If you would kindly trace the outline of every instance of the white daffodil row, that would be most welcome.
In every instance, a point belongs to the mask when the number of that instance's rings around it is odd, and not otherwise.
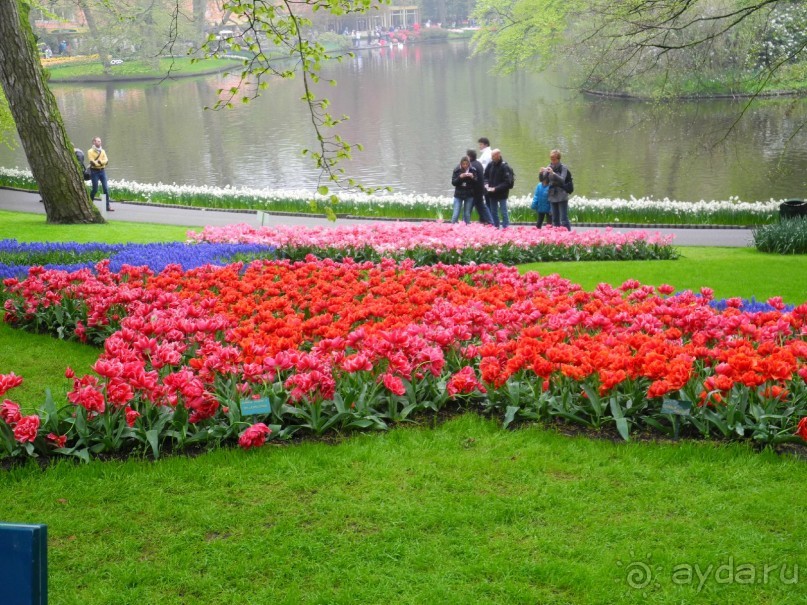
[[[322,211],[311,208],[314,200],[319,207],[329,206],[335,213],[375,216],[435,218],[445,218],[451,213],[452,199],[448,196],[392,193],[371,195],[355,192],[339,191],[333,203],[330,195],[321,195],[310,189],[271,189],[240,187],[222,187],[166,184],[160,183],[152,184],[123,180],[111,180],[109,184],[115,199],[121,199],[216,208],[244,208],[267,211],[302,212]],[[614,198],[592,198],[573,196],[570,201],[570,218],[575,222],[631,223],[714,224],[751,225],[772,222],[778,215],[780,200],[745,202],[736,197],[721,201],[704,201],[690,202],[646,197]],[[37,187],[28,170],[0,168],[0,185],[33,188]],[[533,220],[534,212],[530,210],[531,196],[515,196],[508,200],[513,220]]]

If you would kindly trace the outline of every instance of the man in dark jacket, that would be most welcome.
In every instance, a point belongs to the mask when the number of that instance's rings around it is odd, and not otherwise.
[[[550,153],[550,165],[542,169],[539,174],[539,178],[543,179],[546,174],[550,184],[549,194],[552,222],[553,227],[564,227],[571,232],[571,227],[568,215],[569,196],[574,190],[573,177],[568,167],[561,163],[561,151],[554,148]]]
[[[494,149],[491,154],[492,160],[485,170],[485,183],[490,202],[493,224],[498,228],[507,228],[509,224],[509,216],[507,202],[510,190],[514,184],[514,174],[511,168],[503,159],[499,149]]]
[[[470,148],[467,153],[471,163],[471,167],[477,172],[478,178],[474,183],[476,187],[474,198],[474,206],[478,214],[482,224],[493,224],[493,219],[485,201],[484,167],[477,159],[477,152]]]

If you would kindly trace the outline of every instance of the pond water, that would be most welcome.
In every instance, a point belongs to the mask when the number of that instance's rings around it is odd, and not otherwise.
[[[358,51],[357,57],[327,66],[325,77],[337,79],[339,85],[320,89],[332,101],[332,114],[351,116],[338,130],[346,140],[364,145],[344,167],[349,175],[368,185],[389,186],[398,192],[450,195],[450,173],[466,149],[485,135],[515,169],[517,195],[533,190],[538,167],[547,163],[549,149],[560,148],[575,177],[576,193],[592,197],[667,197],[680,200],[725,199],[735,195],[745,201],[807,196],[807,100],[786,98],[757,102],[745,109],[745,102],[728,100],[656,104],[585,96],[564,87],[562,75],[521,73],[506,77],[492,76],[488,59],[471,57],[467,42]],[[300,102],[301,80],[273,82],[259,99],[231,110],[205,110],[216,101],[217,89],[230,87],[238,78],[218,75],[156,83],[52,85],[69,133],[78,146],[87,149],[94,134],[102,137],[110,158],[109,177],[142,182],[277,188],[316,187],[320,173],[300,152],[315,143],[305,106]],[[21,147],[11,151],[0,146],[0,166],[27,166]]]

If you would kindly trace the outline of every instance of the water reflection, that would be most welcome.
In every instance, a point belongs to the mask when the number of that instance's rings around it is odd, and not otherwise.
[[[331,114],[351,116],[337,131],[347,140],[364,146],[345,167],[348,174],[370,185],[390,186],[401,192],[449,195],[451,168],[480,135],[489,137],[517,173],[516,194],[526,194],[534,185],[536,169],[547,161],[548,150],[558,146],[574,172],[577,193],[591,196],[666,196],[677,199],[724,199],[733,194],[747,200],[807,196],[807,129],[800,128],[807,118],[807,104],[802,99],[776,99],[753,105],[739,123],[734,123],[744,104],[730,101],[693,102],[663,105],[587,97],[565,89],[562,76],[519,73],[503,78],[490,75],[488,61],[470,57],[467,44],[451,44],[360,49],[355,57],[327,67],[317,91],[332,101]],[[259,100],[228,110],[204,110],[215,103],[218,90],[237,85],[239,77],[218,75],[199,79],[167,81],[159,84],[57,85],[52,86],[72,141],[86,149],[95,133],[103,137],[110,156],[110,177],[141,181],[282,188],[316,186],[320,174],[301,154],[302,148],[317,148],[299,81],[275,81]],[[23,151],[0,149],[0,164],[25,166]],[[326,84],[331,77],[339,83],[335,88]]]

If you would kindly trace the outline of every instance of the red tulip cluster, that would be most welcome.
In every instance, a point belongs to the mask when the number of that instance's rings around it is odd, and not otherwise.
[[[153,410],[187,409],[189,426],[232,421],[241,399],[266,395],[273,399],[273,418],[285,422],[309,409],[305,426],[313,429],[312,411],[377,414],[379,401],[419,404],[453,398],[495,409],[517,408],[525,418],[558,416],[596,426],[605,417],[620,426],[669,427],[675,419],[661,408],[668,399],[687,404],[685,416],[704,434],[715,432],[772,442],[807,434],[807,388],[807,303],[789,311],[744,312],[739,302],[720,312],[709,305],[712,292],[673,294],[672,286],[649,287],[632,280],[617,288],[602,284],[590,293],[558,276],[522,275],[514,268],[500,265],[415,267],[412,262],[356,263],[312,260],[300,263],[262,261],[186,271],[173,266],[156,275],[144,269],[129,269],[113,275],[101,264],[97,273],[35,270],[23,281],[7,280],[6,320],[16,325],[31,324],[73,334],[80,339],[108,334],[92,375],[76,377],[68,400],[84,409],[88,418],[119,412],[132,431],[154,416]],[[19,442],[35,440],[37,427],[6,400],[0,414]],[[260,446],[273,430],[258,422],[239,435],[242,447]],[[13,387],[17,377],[0,376],[0,394]],[[369,404],[360,392],[362,388],[374,394]]]

